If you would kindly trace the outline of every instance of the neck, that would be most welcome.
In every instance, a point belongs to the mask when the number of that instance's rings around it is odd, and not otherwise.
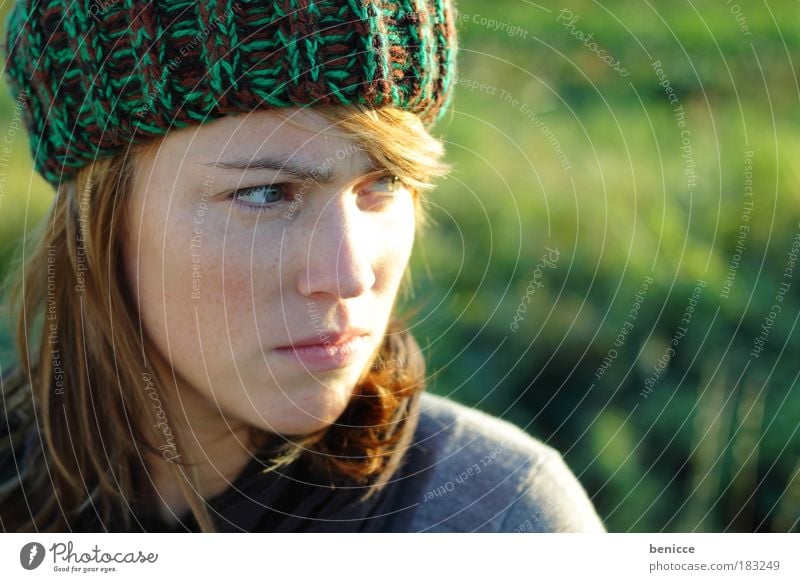
[[[199,402],[192,402],[191,390],[183,391],[181,406],[171,408],[185,412],[169,420],[172,425],[155,434],[163,441],[155,445],[162,454],[147,453],[147,468],[155,493],[160,517],[170,524],[175,524],[191,508],[178,479],[189,479],[200,498],[208,500],[225,491],[242,471],[252,457],[253,446],[250,440],[249,427],[243,423],[232,424],[216,410],[211,411]]]

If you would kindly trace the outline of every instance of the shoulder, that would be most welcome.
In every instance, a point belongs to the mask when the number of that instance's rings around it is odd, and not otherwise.
[[[405,488],[406,515],[405,526],[409,531],[508,531],[605,531],[585,491],[556,450],[531,436],[514,424],[440,396],[424,393],[420,401],[418,425],[404,465],[403,478],[409,480]]]

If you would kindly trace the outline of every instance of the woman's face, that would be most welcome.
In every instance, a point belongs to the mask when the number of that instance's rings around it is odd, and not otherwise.
[[[224,118],[166,134],[156,154],[138,161],[124,246],[125,269],[139,309],[144,329],[176,371],[182,404],[192,420],[214,422],[222,411],[227,422],[241,422],[286,435],[304,434],[331,425],[344,410],[356,384],[380,345],[414,241],[415,205],[412,193],[380,168],[372,167],[369,155],[322,116],[307,110],[283,110],[304,129],[268,111]]]

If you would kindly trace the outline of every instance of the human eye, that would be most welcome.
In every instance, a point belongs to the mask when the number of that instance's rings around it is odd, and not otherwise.
[[[367,186],[366,191],[370,193],[379,192],[395,192],[401,189],[403,186],[402,180],[398,176],[391,174],[384,174],[379,176]]]
[[[288,184],[264,184],[251,187],[241,188],[233,191],[229,196],[237,206],[249,211],[265,211],[287,199],[291,199],[291,192]]]
[[[395,175],[390,173],[383,173],[369,180],[359,191],[360,197],[367,202],[367,208],[371,210],[377,210],[389,205],[403,193],[409,191],[402,179]]]

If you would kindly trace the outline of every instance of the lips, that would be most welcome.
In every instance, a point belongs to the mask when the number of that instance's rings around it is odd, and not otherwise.
[[[369,331],[357,329],[351,329],[342,333],[338,332],[322,332],[312,338],[301,339],[290,345],[277,348],[273,351],[281,356],[305,367],[320,371],[332,370],[346,367],[358,361],[363,353],[371,344]]]
[[[288,349],[320,346],[321,347],[343,345],[353,338],[371,334],[368,330],[354,328],[350,328],[341,332],[333,330],[329,331],[322,331],[312,336],[298,340],[287,345],[279,347],[275,349]]]

